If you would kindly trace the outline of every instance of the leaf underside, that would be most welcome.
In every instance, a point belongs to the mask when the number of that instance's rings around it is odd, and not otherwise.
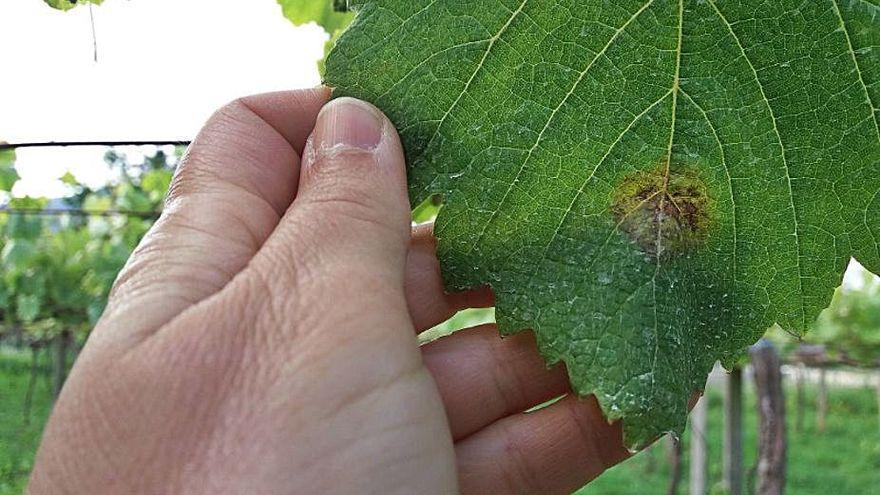
[[[548,364],[565,362],[574,390],[581,395],[595,394],[609,420],[623,419],[626,444],[635,449],[663,433],[683,431],[689,396],[702,388],[714,362],[732,363],[775,322],[791,333],[804,333],[827,304],[851,256],[873,271],[880,271],[880,32],[874,0],[404,0],[355,0],[349,3],[358,16],[327,59],[326,81],[338,94],[364,98],[386,111],[401,133],[408,159],[411,197],[415,205],[434,193],[445,199],[436,225],[441,263],[450,291],[491,284],[497,296],[497,320],[503,334],[532,328]]]

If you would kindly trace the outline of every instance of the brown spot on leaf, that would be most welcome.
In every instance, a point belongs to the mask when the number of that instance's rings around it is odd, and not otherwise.
[[[689,169],[679,169],[663,165],[649,170],[637,171],[625,177],[617,187],[611,209],[618,223],[618,227],[645,253],[656,259],[667,259],[679,256],[704,243],[711,221],[711,203],[706,185],[695,172]]]

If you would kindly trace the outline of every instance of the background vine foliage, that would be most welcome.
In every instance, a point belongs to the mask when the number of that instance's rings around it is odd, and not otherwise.
[[[715,360],[730,364],[774,322],[795,335],[806,331],[829,301],[851,256],[876,273],[880,268],[880,131],[876,107],[880,101],[880,32],[876,0],[491,0],[460,2],[439,0],[351,0],[348,7],[358,15],[327,58],[326,81],[337,93],[370,100],[388,113],[401,132],[408,155],[412,203],[417,204],[434,193],[445,202],[437,221],[441,263],[450,290],[490,283],[497,294],[497,318],[503,334],[533,328],[548,363],[566,362],[574,388],[580,395],[595,394],[610,420],[623,418],[627,445],[640,447],[660,433],[684,429],[688,396],[702,387]]]

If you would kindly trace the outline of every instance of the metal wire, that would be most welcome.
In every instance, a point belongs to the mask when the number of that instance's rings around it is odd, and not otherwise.
[[[147,219],[157,219],[160,215],[162,210],[152,211],[118,210],[92,210],[75,208],[69,209],[63,209],[17,208],[0,208],[0,214],[13,215],[50,216],[69,216],[92,217],[104,217],[123,216]]]
[[[27,148],[66,147],[105,146],[109,147],[122,146],[146,146],[150,145],[161,146],[171,145],[176,146],[188,146],[192,141],[180,140],[158,140],[156,141],[61,141],[39,142],[7,143],[0,143],[0,151]]]

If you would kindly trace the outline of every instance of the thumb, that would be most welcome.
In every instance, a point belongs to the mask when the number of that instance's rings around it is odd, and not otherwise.
[[[274,233],[267,248],[295,269],[286,274],[295,280],[278,280],[278,270],[273,270],[273,278],[290,288],[298,284],[303,273],[325,276],[328,271],[345,271],[354,286],[360,276],[365,283],[378,278],[402,291],[406,256],[411,234],[411,211],[407,193],[404,155],[398,135],[390,121],[373,105],[351,98],[338,98],[327,104],[319,114],[314,131],[304,149],[298,197]]]

